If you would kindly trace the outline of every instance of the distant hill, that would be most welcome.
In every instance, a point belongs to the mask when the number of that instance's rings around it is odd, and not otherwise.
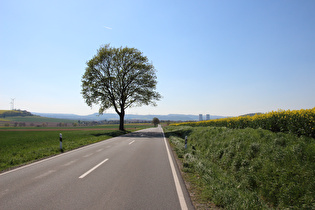
[[[13,117],[39,116],[42,117],[60,119],[72,120],[91,121],[115,120],[119,120],[119,116],[115,113],[105,113],[101,115],[97,113],[87,115],[65,114],[45,113],[29,112],[25,110],[0,110],[0,118]],[[168,121],[199,121],[199,115],[172,114],[164,115],[144,115],[128,114],[125,116],[125,120],[144,120],[151,121],[156,116],[159,120]],[[210,119],[215,119],[226,118],[226,116],[210,115]],[[259,115],[263,113],[250,113],[240,116],[250,116]]]
[[[30,112],[23,110],[0,110],[0,127],[3,126],[13,126],[17,127],[17,126],[21,127],[30,126],[35,126],[39,127],[44,126],[57,126],[57,123],[67,123],[71,124],[77,122],[76,120],[52,118],[43,117],[41,116],[35,115]]]
[[[86,121],[91,121],[112,120],[119,120],[119,116],[117,114],[111,113],[105,113],[102,115],[98,115],[100,114],[96,113],[89,115],[82,116],[82,115],[68,114],[64,114],[42,113],[38,113],[32,112],[32,114],[44,117],[54,118],[65,119],[77,120]],[[198,121],[199,119],[199,115],[188,115],[180,114],[158,115],[141,115],[127,114],[125,117],[126,120],[151,120],[155,117],[156,117],[160,120],[181,121]],[[225,118],[222,116],[218,116],[212,115],[211,114],[210,119],[214,119]]]
[[[33,114],[25,110],[0,110],[0,118],[13,117],[20,117],[33,116]]]
[[[96,113],[89,115],[62,114],[49,113],[45,113],[29,112],[25,110],[0,110],[0,120],[6,120],[11,119],[11,121],[29,121],[34,122],[32,121],[41,122],[54,122],[59,120],[86,121],[99,121],[108,120],[106,121],[115,120],[119,120],[119,116],[115,113],[104,113],[102,116]],[[140,120],[151,121],[155,117],[162,121],[199,121],[199,115],[172,114],[164,115],[144,115],[128,114],[125,116],[125,120]],[[215,119],[226,118],[225,116],[210,115],[210,119]],[[240,116],[253,116],[257,114],[263,114],[261,113],[250,113]]]

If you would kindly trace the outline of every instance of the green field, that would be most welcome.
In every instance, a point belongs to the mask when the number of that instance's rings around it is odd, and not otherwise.
[[[169,139],[183,165],[184,177],[190,182],[198,201],[207,205],[211,202],[217,206],[227,209],[315,209],[315,139],[310,137],[300,136],[278,132],[274,133],[268,130],[247,128],[243,129],[231,129],[223,127],[202,127],[180,126],[169,126],[164,128],[165,134]],[[184,149],[184,137],[188,135],[188,148]]]
[[[5,129],[14,127],[16,128],[21,127],[25,128],[26,127],[56,127],[58,123],[63,124],[61,125],[73,126],[73,124],[78,124],[77,120],[60,119],[54,118],[49,118],[37,116],[32,115],[34,116],[12,116],[0,117],[0,129]],[[0,110],[0,114],[8,111],[6,111],[6,110]],[[13,113],[17,112],[15,113],[19,114],[19,112],[17,111],[10,111]]]
[[[21,130],[20,128],[11,129],[10,131],[6,130],[0,130],[0,171],[2,171],[40,159],[61,153],[59,146],[59,133],[61,132],[63,136],[63,146],[64,152],[86,145],[104,140],[127,133],[118,130],[118,125],[107,125],[105,126],[84,127],[78,128],[82,130],[71,130],[64,128],[46,128],[34,130],[34,128]],[[149,124],[126,124],[125,129],[129,132],[150,127],[153,125]]]
[[[70,123],[79,122],[76,120],[58,119],[56,118],[49,118],[37,116],[27,116],[23,117],[19,116],[14,116],[12,117],[0,118],[0,121],[5,121],[22,122],[55,122],[59,122]]]
[[[0,127],[0,131],[10,131],[29,130],[27,131],[36,130],[68,130],[73,129],[71,130],[77,129],[75,130],[100,129],[111,129],[116,130],[119,128],[119,124],[107,124],[103,125],[87,126],[83,126],[59,127]],[[132,123],[130,124],[125,124],[125,129],[129,130],[140,129],[149,127],[153,126],[152,124],[148,123]]]

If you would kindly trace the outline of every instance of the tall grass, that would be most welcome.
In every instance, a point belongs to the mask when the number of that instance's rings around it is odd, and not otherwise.
[[[184,172],[188,174],[193,183],[201,189],[200,194],[200,198],[206,202],[214,202],[217,206],[229,209],[281,209],[285,208],[300,209],[315,209],[315,139],[303,136],[299,137],[291,134],[277,133],[261,129],[254,129],[250,128],[242,129],[232,129],[220,127],[201,127],[179,126],[170,126],[165,128],[166,135],[174,146],[178,156],[182,159]],[[184,150],[184,136],[188,134],[188,148]]]

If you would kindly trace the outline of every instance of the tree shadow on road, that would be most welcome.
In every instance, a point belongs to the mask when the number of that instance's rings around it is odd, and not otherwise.
[[[108,136],[115,137],[130,133],[130,131],[125,131],[115,130],[117,131],[107,132],[103,132],[102,134],[102,132],[94,134],[90,134],[96,137],[103,136]]]
[[[139,131],[141,132],[135,132],[124,135],[124,137],[133,138],[159,138],[163,137],[163,134],[160,132],[143,132]]]

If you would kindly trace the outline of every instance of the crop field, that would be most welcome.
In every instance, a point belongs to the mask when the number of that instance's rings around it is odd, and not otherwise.
[[[37,116],[8,116],[6,117],[0,117],[0,129],[4,129],[2,127],[10,128],[15,127],[15,128],[20,127],[57,127],[58,123],[59,124],[70,126],[73,126],[73,124],[78,124],[77,122],[79,121],[75,120],[61,119],[53,118],[49,118]]]
[[[11,117],[0,118],[0,130],[2,126],[3,127],[15,127],[23,125],[22,127],[27,126],[32,126],[39,127],[37,126],[52,127],[56,127],[58,123],[61,123],[71,125],[78,122],[77,120],[58,119],[56,118],[49,118],[37,116],[9,116]]]
[[[70,128],[13,128],[9,129],[5,128],[0,129],[0,171],[5,170],[37,160],[61,153],[59,146],[59,133],[62,133],[63,137],[63,148],[64,152],[90,144],[94,143],[127,133],[118,130],[118,125],[104,125],[102,126]],[[129,132],[146,128],[153,126],[150,124],[126,124],[125,129]]]
[[[117,130],[119,126],[118,124],[107,124],[105,125],[87,126],[83,126],[59,127],[0,127],[0,131],[41,131],[64,130],[109,130]],[[125,124],[125,129],[130,130],[142,129],[153,126],[149,123],[131,123],[129,124]]]
[[[69,120],[53,118],[49,118],[37,116],[26,116],[24,117],[14,116],[12,117],[0,118],[0,120],[5,121],[25,122],[65,122],[70,123],[77,122],[77,120]]]
[[[219,119],[206,121],[194,122],[188,122],[184,123],[174,124],[172,125],[204,126],[223,127],[231,128],[235,129],[235,128],[239,129],[246,128],[250,127],[255,129],[260,128],[268,130],[275,132],[286,132],[298,135],[298,136],[302,135],[309,136],[315,138],[315,107],[311,109],[292,110],[291,112],[290,110],[284,111],[285,110],[274,111],[264,114],[252,116],[244,116],[228,118]]]

